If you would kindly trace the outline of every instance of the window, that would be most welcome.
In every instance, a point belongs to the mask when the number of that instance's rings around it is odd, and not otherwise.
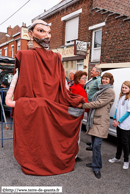
[[[17,51],[20,50],[20,40],[18,40],[17,43]]]
[[[11,45],[12,49],[12,59],[14,56],[14,45]]]
[[[79,70],[83,71],[84,61],[82,60],[77,60],[77,68],[78,72]]]
[[[2,49],[0,49],[0,56],[2,56]]]
[[[66,62],[66,68],[68,68],[68,62]]]
[[[101,47],[102,35],[102,30],[98,30],[100,31],[95,31],[94,34],[94,48],[96,48]]]
[[[67,44],[71,44],[74,43],[75,38],[76,39],[78,39],[78,33],[79,21],[79,17],[75,17],[77,18],[74,18],[68,21],[66,21],[65,36],[65,42],[66,46]]]
[[[106,25],[106,23],[104,22],[100,23],[99,23],[95,25],[91,26],[87,29],[92,30],[93,30],[92,39],[92,48],[91,61],[93,62],[97,61],[98,62],[100,61],[101,51],[102,35],[102,27]]]
[[[68,77],[68,71],[65,71],[65,76]]]
[[[4,48],[5,52],[5,56],[7,56],[7,48],[8,47]]]
[[[78,35],[79,21],[79,14],[82,13],[82,8],[65,16],[61,18],[61,21],[65,21],[66,22],[65,33],[65,45],[69,45],[74,44],[74,40],[77,39],[78,39]]]
[[[71,61],[71,68],[73,68],[73,61]]]
[[[101,29],[93,30],[92,48],[92,52],[91,59],[92,63],[94,61],[98,61],[96,62],[100,61],[101,52],[101,48],[102,36],[102,29],[100,28]]]

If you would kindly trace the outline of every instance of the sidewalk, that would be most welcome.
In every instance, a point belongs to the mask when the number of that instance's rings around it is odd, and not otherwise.
[[[108,159],[112,157],[116,150],[116,145],[108,141],[103,141],[102,149],[103,167],[101,171],[102,176],[101,179],[97,179],[94,175],[91,168],[87,168],[85,164],[91,162],[92,155],[92,151],[86,151],[86,142],[90,141],[90,136],[86,135],[83,130],[81,133],[81,141],[79,155],[83,160],[83,161],[75,164],[75,170],[69,173],[59,175],[51,176],[32,176],[23,174],[20,167],[16,161],[13,155],[13,140],[4,140],[4,145],[3,149],[0,145],[0,187],[3,186],[62,186],[63,194],[130,194],[130,169],[126,170],[122,170],[123,162],[123,158],[121,163],[115,164],[109,164]],[[12,137],[13,131],[8,129],[8,130],[4,129],[4,137]]]

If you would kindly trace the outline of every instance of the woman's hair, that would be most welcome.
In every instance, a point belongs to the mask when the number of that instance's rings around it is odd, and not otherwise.
[[[122,88],[123,84],[127,86],[127,88],[128,86],[130,90],[130,88],[130,81],[124,81],[121,86],[121,91],[119,96],[119,100],[124,94],[122,92]],[[129,91],[128,95],[127,93],[125,99],[126,100],[130,98],[130,91]]]
[[[74,83],[77,84],[78,84],[80,79],[83,75],[87,76],[87,72],[81,71],[77,71],[74,75]]]
[[[110,79],[110,83],[109,84],[113,85],[114,81],[113,75],[110,73],[107,72],[103,74],[101,78],[101,84],[102,82],[102,78],[106,77]]]

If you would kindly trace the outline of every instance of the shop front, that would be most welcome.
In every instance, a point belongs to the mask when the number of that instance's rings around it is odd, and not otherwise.
[[[69,76],[69,72],[72,70],[76,70],[76,71],[80,70],[84,71],[88,73],[88,69],[89,55],[89,50],[87,50],[87,54],[86,56],[76,55],[74,54],[74,50],[75,50],[74,46],[69,46],[71,47],[66,47],[54,49],[53,48],[53,52],[59,53],[62,57],[62,61],[65,71],[65,76],[67,77]]]

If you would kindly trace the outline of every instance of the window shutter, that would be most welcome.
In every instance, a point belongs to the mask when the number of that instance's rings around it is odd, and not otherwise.
[[[72,40],[78,39],[78,31],[79,21],[79,17],[75,17],[77,18],[74,18],[70,20],[66,21],[66,25],[65,38],[65,42],[70,41],[74,41]]]

